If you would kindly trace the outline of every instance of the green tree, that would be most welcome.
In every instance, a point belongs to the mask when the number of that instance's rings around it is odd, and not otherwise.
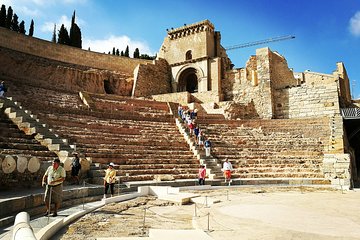
[[[129,46],[127,45],[124,55],[125,57],[129,57]]]
[[[52,40],[50,40],[54,43],[56,43],[56,24],[54,24],[54,27],[52,36]]]
[[[10,5],[8,8],[5,24],[5,27],[9,29],[11,28],[11,26],[13,15],[13,11]]]
[[[82,48],[82,42],[81,31],[77,24],[75,22],[75,12],[74,10],[71,23],[70,34],[70,45],[75,47]]]
[[[121,50],[120,56],[124,56],[124,52],[122,51]]]
[[[23,21],[22,20],[19,26],[19,33],[24,34],[26,33],[25,26],[25,22]]]
[[[34,22],[32,19],[31,22],[29,30],[29,36],[33,36],[34,30]]]
[[[116,54],[115,47],[113,47],[112,51],[112,55],[115,55]]]
[[[140,53],[138,48],[136,48],[133,54],[133,58],[139,58],[140,57]]]
[[[139,58],[142,59],[152,60],[156,59],[156,56],[150,56],[146,54],[141,54]]]
[[[16,32],[20,31],[19,30],[19,26],[18,17],[15,13],[13,16],[12,22],[11,20],[11,25],[10,29]]]
[[[60,29],[58,33],[58,43],[61,44],[70,45],[70,38],[67,30],[65,26],[63,25],[65,24],[62,24]]]
[[[2,4],[0,12],[0,27],[5,27],[6,25],[6,16],[7,18],[6,12],[6,8],[4,4]]]
[[[116,49],[116,56],[119,56],[120,54],[119,49]]]

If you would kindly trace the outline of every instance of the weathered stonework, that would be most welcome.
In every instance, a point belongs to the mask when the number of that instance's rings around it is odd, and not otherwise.
[[[89,67],[54,61],[44,58],[38,57],[24,53],[16,52],[0,47],[0,60],[1,64],[0,71],[0,76],[3,78],[23,80],[33,84],[55,89],[63,89],[74,92],[81,91],[86,91],[98,93],[110,93],[130,96],[133,84],[133,80],[132,76],[119,71],[104,70],[91,68]]]
[[[132,96],[136,97],[140,97],[144,96],[148,97],[152,95],[166,93],[171,92],[171,84],[169,79],[171,79],[170,68],[167,62],[163,59],[155,60],[155,64],[149,65],[139,64],[134,71],[134,76],[135,80],[132,91]]]
[[[70,92],[87,91],[93,93],[106,93],[127,96],[152,98],[159,101],[177,102],[184,105],[193,106],[218,106],[222,111],[226,119],[265,119],[302,119],[326,117],[330,119],[328,139],[322,139],[324,158],[324,173],[334,184],[341,179],[340,184],[350,186],[351,169],[356,163],[356,154],[360,151],[349,143],[340,110],[345,107],[354,106],[351,99],[349,79],[343,63],[337,63],[335,72],[328,74],[318,73],[307,71],[298,73],[289,68],[284,57],[268,48],[256,49],[256,55],[250,56],[244,68],[232,69],[232,64],[221,44],[221,36],[209,20],[203,21],[169,30],[159,51],[157,61],[150,61],[119,57],[82,50],[49,42],[15,33],[0,27],[0,77],[20,82],[24,80],[34,86],[45,86],[50,89],[62,89]]]

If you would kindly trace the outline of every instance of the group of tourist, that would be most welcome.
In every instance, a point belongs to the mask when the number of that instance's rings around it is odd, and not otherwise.
[[[211,154],[210,155],[211,147],[211,142],[210,140],[205,134],[197,123],[197,114],[198,110],[196,109],[192,110],[188,109],[185,109],[183,106],[179,105],[178,108],[178,116],[182,123],[186,124],[187,127],[189,132],[189,135],[193,137],[196,145],[197,146],[201,148],[203,147],[205,150],[205,156],[210,158]]]
[[[42,179],[42,186],[45,187],[45,193],[44,200],[46,208],[45,216],[49,216],[51,212],[51,203],[55,203],[54,204],[53,212],[51,216],[56,217],[62,201],[63,182],[64,182],[66,177],[66,173],[65,169],[61,166],[59,158],[53,159],[52,165],[48,167]],[[111,196],[115,195],[114,194],[114,187],[116,180],[116,171],[114,168],[114,163],[109,163],[107,168],[105,172],[104,183],[104,199],[110,187]],[[73,152],[74,157],[71,166],[71,176],[75,184],[79,184],[79,173],[81,166],[79,155],[77,152]]]
[[[190,135],[194,137],[195,144],[201,148],[203,147],[205,151],[205,156],[210,158],[211,154],[211,142],[209,138],[205,136],[205,134],[200,127],[196,120],[197,118],[197,114],[198,110],[196,109],[192,110],[183,108],[180,104],[178,107],[178,116],[182,123],[186,124]],[[222,171],[224,172],[225,182],[231,182],[231,171],[233,171],[232,165],[227,158],[223,165]],[[206,171],[205,165],[200,165],[198,173],[198,179],[199,185],[205,185]]]

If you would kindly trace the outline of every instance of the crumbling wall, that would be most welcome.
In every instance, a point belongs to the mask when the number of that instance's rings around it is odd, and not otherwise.
[[[153,95],[162,94],[171,92],[171,69],[166,60],[162,59],[154,61],[154,64],[145,64],[147,65],[142,64],[138,65],[134,72],[134,76],[135,80],[134,85],[132,91],[132,96],[137,97],[147,97]]]
[[[271,74],[270,66],[271,64],[270,51],[267,47],[261,49],[257,49],[256,56],[251,56],[246,65],[245,69],[241,69],[237,72],[231,71],[228,72],[231,77],[227,84],[224,86],[227,88],[232,88],[232,99],[235,103],[228,103],[224,110],[225,115],[234,119],[241,118],[255,118],[253,117],[269,119],[273,117],[273,99],[271,85]],[[231,95],[227,94],[225,98],[229,99]]]
[[[293,73],[294,72],[289,69],[286,59],[282,56],[276,52],[269,51],[270,57],[270,66],[271,82],[272,90],[281,89],[292,86],[297,86],[298,82],[295,78]]]
[[[348,107],[352,105],[352,102],[350,90],[350,82],[348,77],[347,72],[343,63],[342,62],[338,62],[336,71],[333,73],[335,78],[338,78],[339,90],[339,94],[341,99],[342,107]]]

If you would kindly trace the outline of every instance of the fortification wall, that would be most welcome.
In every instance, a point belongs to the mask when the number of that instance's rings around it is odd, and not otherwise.
[[[100,69],[104,69],[114,71],[120,71],[131,75],[136,66],[141,63],[144,64],[152,62],[148,60],[128,58],[93,52],[59,44],[54,44],[54,43],[25,35],[16,33],[5,28],[0,27],[0,47],[8,48],[14,50],[32,55],[63,62],[75,64]]]

